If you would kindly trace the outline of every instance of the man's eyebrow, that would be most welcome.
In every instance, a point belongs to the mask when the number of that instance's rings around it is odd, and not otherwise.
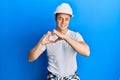
[[[62,16],[58,16],[61,17],[62,19]]]
[[[60,16],[59,16],[58,18],[64,18]]]

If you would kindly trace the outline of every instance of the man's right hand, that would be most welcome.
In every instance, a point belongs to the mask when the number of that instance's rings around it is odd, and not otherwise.
[[[55,43],[55,41],[49,40],[49,37],[53,35],[52,32],[48,31],[46,35],[44,35],[44,36],[40,42],[42,45],[48,44],[51,43]]]

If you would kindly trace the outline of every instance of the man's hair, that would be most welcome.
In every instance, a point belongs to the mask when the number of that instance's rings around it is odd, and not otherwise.
[[[57,20],[57,16],[62,13],[56,13],[55,16],[55,20]],[[72,17],[71,14],[70,17]],[[68,15],[69,15],[69,14],[68,13]]]
[[[55,20],[57,20],[57,17],[59,13],[56,13],[55,16]]]

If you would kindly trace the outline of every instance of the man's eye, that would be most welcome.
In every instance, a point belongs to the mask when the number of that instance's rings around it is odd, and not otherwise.
[[[62,20],[62,18],[60,17],[57,19]]]
[[[64,20],[68,21],[70,19],[67,18]]]

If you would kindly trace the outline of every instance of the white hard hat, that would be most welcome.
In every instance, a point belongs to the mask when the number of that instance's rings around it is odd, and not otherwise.
[[[53,13],[55,14],[57,13],[61,13],[70,14],[72,17],[73,15],[72,9],[69,4],[65,3],[63,3],[57,7],[55,12]]]

